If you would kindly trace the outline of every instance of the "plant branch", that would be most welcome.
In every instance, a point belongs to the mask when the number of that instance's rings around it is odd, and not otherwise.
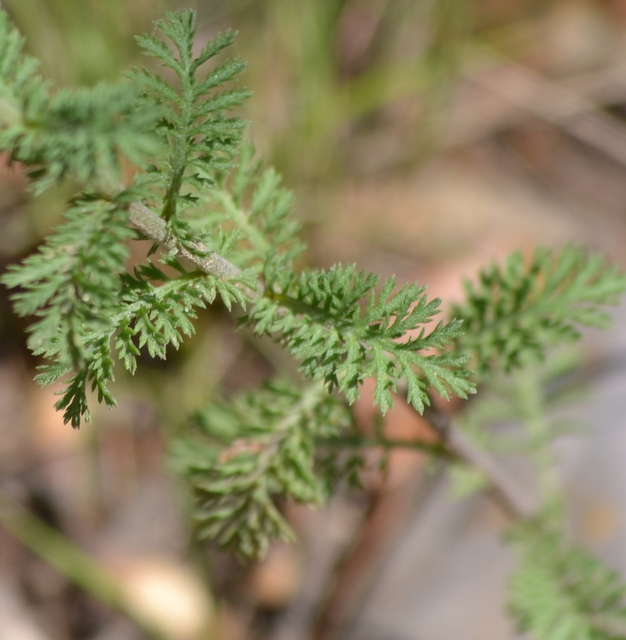
[[[176,252],[190,262],[198,269],[205,273],[225,280],[237,278],[243,272],[239,268],[217,253],[208,250],[200,244],[196,244],[197,254],[192,252],[180,245],[169,231],[166,221],[146,207],[143,203],[137,202],[131,204],[129,209],[131,226],[142,233],[145,237],[155,241],[167,248]]]
[[[424,416],[431,426],[441,436],[442,446],[418,442],[375,441],[371,444],[384,447],[399,446],[420,449],[439,456],[450,455],[450,450],[460,458],[485,473],[490,480],[494,489],[509,512],[520,517],[527,517],[535,512],[535,500],[531,498],[525,488],[520,486],[518,482],[488,454],[477,447],[463,434],[453,426],[447,415],[427,406]],[[153,212],[141,202],[134,202],[129,207],[130,225],[144,236],[175,252],[193,265],[197,270],[221,279],[236,279],[242,274],[242,270],[219,254],[208,250],[198,242],[195,253],[180,245],[171,233],[165,220]],[[10,124],[18,114],[4,101],[0,101],[0,114],[1,118],[0,126]],[[101,190],[109,197],[115,197],[124,187],[102,181]],[[243,284],[241,286],[253,301],[263,295],[263,285],[259,280],[257,286],[253,289]]]
[[[424,412],[423,417],[439,436],[444,444],[461,459],[486,475],[496,496],[506,511],[516,518],[525,519],[537,514],[538,500],[530,491],[490,454],[477,446],[457,427],[453,423],[449,416],[431,405]]]

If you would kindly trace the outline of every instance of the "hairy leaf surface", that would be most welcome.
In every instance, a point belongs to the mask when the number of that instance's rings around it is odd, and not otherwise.
[[[269,293],[255,303],[247,318],[256,333],[274,334],[283,341],[294,357],[301,361],[301,371],[314,380],[322,380],[331,390],[338,387],[352,403],[359,397],[359,387],[367,376],[376,378],[375,401],[385,414],[393,405],[392,393],[402,378],[406,381],[408,401],[421,413],[429,402],[428,390],[432,387],[445,399],[452,393],[463,398],[475,390],[466,367],[469,357],[444,351],[461,333],[460,322],[453,320],[447,323],[440,322],[428,333],[425,328],[439,312],[439,299],[428,301],[424,288],[412,284],[395,291],[395,279],[391,278],[384,282],[381,291],[377,293],[378,276],[357,271],[354,266],[335,266],[327,271],[304,271],[300,273],[270,263],[264,272]]]

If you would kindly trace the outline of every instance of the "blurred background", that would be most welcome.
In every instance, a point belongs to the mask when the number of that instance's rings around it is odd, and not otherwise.
[[[243,116],[251,122],[248,134],[267,163],[275,165],[296,195],[294,213],[303,225],[312,266],[355,262],[364,269],[423,284],[447,303],[459,298],[462,279],[513,250],[574,242],[605,253],[613,262],[626,267],[626,0],[201,0],[185,3],[168,0],[3,0],[3,5],[25,35],[30,52],[42,60],[44,74],[57,84],[74,85],[117,79],[127,67],[142,63],[133,35],[148,31],[165,10],[192,6],[198,10],[199,44],[227,27],[240,31],[234,54],[250,62],[243,81],[255,92]],[[361,495],[343,494],[318,513],[287,506],[301,542],[290,547],[277,545],[265,563],[246,567],[191,541],[186,494],[167,468],[167,443],[189,412],[218,394],[264,381],[285,357],[272,346],[233,332],[230,317],[218,309],[201,314],[197,335],[165,363],[146,361],[133,381],[120,372],[115,393],[121,405],[113,411],[95,410],[93,422],[74,433],[54,411],[54,388],[39,389],[32,381],[35,364],[25,348],[25,323],[13,316],[4,289],[0,297],[0,637],[9,640],[133,640],[156,637],[181,640],[333,640],[509,640],[515,636],[504,610],[504,585],[513,560],[500,540],[507,518],[486,498],[451,499],[448,478],[429,472],[419,454],[393,454],[386,479],[374,478]],[[583,402],[575,406],[584,433],[560,440],[558,451],[574,534],[618,569],[626,572],[624,440],[626,310],[620,309],[613,333],[590,335],[572,362],[587,375]],[[21,169],[0,161],[0,261],[4,267],[28,254],[59,219],[71,189],[51,192],[32,202]],[[153,632],[139,629],[127,616],[101,602],[100,569],[113,576],[118,595]],[[411,434],[416,417],[399,408],[389,421],[396,434]],[[47,562],[17,541],[31,535]],[[15,504],[27,505],[39,520],[24,519]]]

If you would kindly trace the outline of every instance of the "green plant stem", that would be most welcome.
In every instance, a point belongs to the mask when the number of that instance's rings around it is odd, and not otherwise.
[[[126,602],[123,589],[119,581],[111,575],[98,563],[57,530],[51,527],[32,514],[4,493],[0,491],[0,524],[26,547],[55,569],[69,581],[106,605],[128,617],[143,633],[154,640],[175,640]]]
[[[559,481],[556,471],[556,460],[550,445],[551,441],[550,425],[546,417],[547,411],[544,392],[540,381],[536,375],[522,372],[516,389],[522,418],[527,428],[531,443],[531,458],[536,468],[542,507],[549,507],[558,509],[562,501],[560,495]]]
[[[215,252],[210,252],[200,244],[197,245],[198,254],[205,254],[205,256],[196,255],[178,244],[168,229],[166,221],[153,212],[140,202],[136,202],[130,205],[129,213],[131,226],[142,233],[146,237],[164,246],[169,250],[173,250],[190,262],[197,268],[205,273],[225,280],[238,278],[243,271]]]

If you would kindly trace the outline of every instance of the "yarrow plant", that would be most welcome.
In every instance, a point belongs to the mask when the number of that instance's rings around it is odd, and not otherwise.
[[[152,62],[149,69],[133,69],[121,84],[58,91],[40,76],[37,61],[25,53],[23,39],[0,9],[0,147],[12,161],[28,167],[35,195],[68,178],[79,185],[61,224],[32,255],[3,275],[18,315],[33,317],[27,344],[44,361],[36,380],[41,384],[64,382],[56,407],[74,429],[90,419],[90,402],[116,405],[110,389],[117,366],[135,374],[140,353],[163,359],[193,332],[198,309],[218,303],[237,313],[237,323],[280,343],[298,363],[303,379],[299,385],[279,375],[262,387],[207,406],[190,419],[190,430],[173,444],[174,460],[195,496],[196,532],[244,559],[263,557],[273,539],[294,537],[280,507],[284,498],[311,505],[321,504],[342,480],[358,484],[364,439],[350,410],[367,378],[374,380],[374,402],[383,416],[400,397],[431,423],[438,441],[410,443],[444,460],[477,465],[521,522],[513,537],[522,561],[511,582],[511,611],[519,629],[543,640],[626,637],[626,590],[611,571],[564,539],[548,498],[537,509],[521,503],[495,471],[488,451],[479,451],[448,418],[434,408],[433,396],[466,398],[487,385],[496,373],[517,371],[558,343],[577,338],[581,326],[607,326],[606,305],[615,305],[626,287],[626,278],[600,257],[570,246],[558,251],[538,249],[529,261],[514,253],[503,266],[492,265],[480,273],[476,284],[466,284],[466,301],[453,307],[452,320],[441,319],[440,299],[429,299],[425,286],[405,285],[341,264],[326,270],[301,268],[303,246],[296,221],[290,215],[292,198],[273,169],[263,169],[244,139],[245,121],[229,112],[244,104],[250,93],[236,83],[245,63],[220,56],[233,43],[234,33],[224,32],[194,54],[195,16],[192,11],[165,14],[154,35],[139,36],[138,43]],[[148,239],[151,245],[143,259],[130,264],[130,244]],[[122,180],[121,162],[134,166],[132,178]],[[393,447],[380,433],[374,444]]]

